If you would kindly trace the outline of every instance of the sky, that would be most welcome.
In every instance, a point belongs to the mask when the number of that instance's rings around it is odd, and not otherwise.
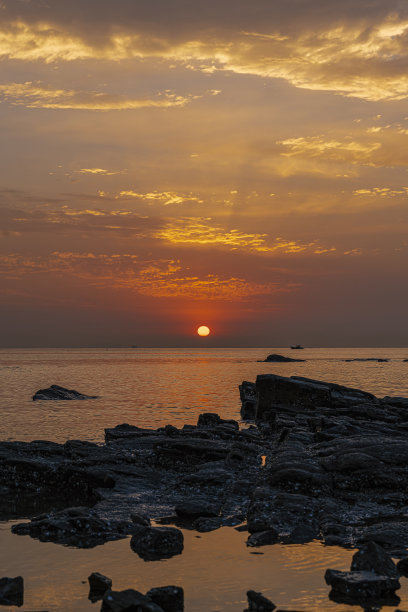
[[[213,0],[86,0],[0,0],[0,347],[71,346],[216,347],[275,346],[408,346],[408,281],[408,2],[404,0]],[[198,325],[210,326],[211,334],[204,339],[196,335]]]

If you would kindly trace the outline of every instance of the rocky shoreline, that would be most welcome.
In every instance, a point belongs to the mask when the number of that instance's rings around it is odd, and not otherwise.
[[[393,574],[380,582],[372,576],[385,578],[374,565],[363,571],[351,568],[348,573],[329,570],[325,577],[332,587],[331,599],[349,603],[398,602],[395,592],[408,564],[408,399],[395,397],[378,398],[368,393],[338,385],[296,377],[287,378],[270,374],[258,376],[255,383],[245,382],[240,386],[243,420],[253,419],[246,426],[210,413],[201,414],[196,425],[187,425],[179,429],[171,425],[154,430],[123,424],[105,431],[105,443],[101,445],[79,440],[70,440],[63,444],[46,441],[20,442],[0,442],[0,515],[2,520],[26,517],[32,520],[12,526],[14,533],[64,545],[88,548],[131,535],[131,549],[143,559],[159,559],[183,553],[182,525],[202,532],[228,526],[248,531],[247,546],[256,547],[275,544],[305,543],[318,539],[324,544],[364,550],[375,545],[388,558],[402,559]],[[168,611],[154,602],[155,607],[139,608]],[[249,610],[257,610],[255,601],[249,600]]]

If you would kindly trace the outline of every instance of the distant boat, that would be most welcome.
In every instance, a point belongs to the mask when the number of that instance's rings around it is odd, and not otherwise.
[[[305,348],[299,344],[295,345],[292,345],[290,348],[294,350],[303,349]]]

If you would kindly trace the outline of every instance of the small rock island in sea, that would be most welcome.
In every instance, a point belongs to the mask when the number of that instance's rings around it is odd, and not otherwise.
[[[329,568],[325,575],[333,601],[369,606],[398,605],[399,578],[408,574],[408,398],[396,397],[378,398],[367,392],[334,384],[302,378],[262,374],[253,382],[244,381],[240,386],[242,418],[253,422],[243,429],[236,420],[227,420],[214,413],[201,414],[196,425],[186,425],[179,429],[169,424],[156,430],[125,424],[105,430],[104,445],[74,439],[61,444],[46,441],[20,442],[0,442],[0,482],[5,507],[14,508],[10,517],[31,515],[31,521],[13,525],[13,533],[80,548],[88,548],[131,535],[130,549],[142,558],[155,560],[182,554],[184,543],[179,521],[201,533],[227,526],[248,532],[247,547],[320,541],[326,545],[357,549],[349,572]],[[102,610],[125,610],[131,601],[157,612],[183,609],[181,588],[170,586],[145,595],[131,589],[112,592],[108,577],[93,580],[104,584]],[[18,579],[0,579],[0,604],[2,600],[2,587],[21,599],[22,581],[10,582]],[[258,604],[272,610],[276,606],[256,591],[248,591],[249,610]],[[142,502],[134,504],[137,493]]]

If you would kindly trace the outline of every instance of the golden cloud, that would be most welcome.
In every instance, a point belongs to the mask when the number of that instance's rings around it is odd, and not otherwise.
[[[325,136],[313,136],[311,137],[300,137],[287,139],[277,142],[288,149],[280,155],[287,157],[310,157],[355,163],[366,163],[371,161],[372,154],[382,147],[380,142],[360,142],[349,139],[338,140],[329,138]]]
[[[85,281],[92,286],[109,289],[115,288],[126,289],[139,294],[154,297],[179,298],[232,301],[243,300],[254,296],[294,290],[298,285],[281,286],[275,283],[255,283],[239,277],[227,277],[215,274],[193,275],[182,267],[178,260],[158,260],[150,262],[142,262],[137,255],[127,254],[105,254],[65,252],[53,252],[47,257],[26,257],[14,254],[0,257],[0,267],[6,279],[20,279],[29,274],[42,274],[64,276],[68,274]]]
[[[190,69],[206,72],[226,71],[259,76],[263,78],[281,78],[299,88],[334,92],[341,95],[369,100],[400,100],[408,97],[408,76],[406,70],[408,21],[392,14],[368,29],[366,21],[350,25],[327,26],[316,31],[306,29],[299,33],[280,32],[271,34],[254,31],[232,33],[220,30],[209,40],[197,33],[176,42],[163,36],[115,29],[106,35],[103,45],[97,45],[50,23],[29,24],[21,20],[8,23],[0,30],[0,56],[12,59],[47,62],[89,60],[119,61],[126,59],[158,59],[180,64]]]
[[[63,89],[56,89],[28,81],[24,83],[12,83],[0,85],[0,98],[14,106],[24,106],[28,108],[90,110],[104,111],[113,110],[132,110],[146,108],[180,108],[200,97],[191,95],[183,96],[167,91],[159,94],[154,98],[134,98],[93,91],[79,91]]]
[[[133,190],[123,190],[115,197],[118,198],[132,199],[134,198],[148,201],[149,204],[155,202],[165,205],[182,204],[186,202],[194,202],[200,204],[204,201],[191,193],[187,194],[181,194],[171,191],[162,191],[164,192],[155,191],[143,193],[139,193]]]
[[[327,249],[318,245],[316,241],[305,243],[278,237],[271,243],[267,241],[268,234],[254,234],[242,232],[236,229],[227,231],[217,225],[210,225],[208,219],[192,219],[170,222],[166,227],[156,232],[155,237],[170,243],[197,246],[223,247],[232,250],[240,250],[264,253],[276,253],[289,254],[300,253],[308,251],[317,254],[332,252],[334,248]]]

